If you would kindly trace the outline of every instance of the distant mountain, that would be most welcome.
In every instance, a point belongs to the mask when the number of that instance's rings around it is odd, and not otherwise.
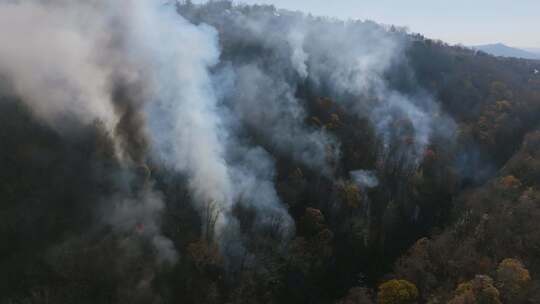
[[[524,50],[528,52],[540,55],[540,48],[521,48]]]
[[[505,45],[501,43],[497,43],[495,44],[491,44],[475,46],[471,47],[474,49],[480,50],[487,53],[495,56],[510,57],[522,58],[527,59],[540,59],[540,54],[534,52],[512,47]]]

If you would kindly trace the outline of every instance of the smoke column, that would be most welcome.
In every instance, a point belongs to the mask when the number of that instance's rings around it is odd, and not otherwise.
[[[233,204],[240,203],[257,211],[256,229],[261,229],[279,219],[283,226],[280,230],[284,237],[291,234],[294,229],[291,218],[283,207],[274,186],[274,164],[270,155],[261,147],[242,140],[241,129],[235,122],[248,118],[249,104],[255,96],[241,97],[236,108],[222,106],[219,98],[225,98],[224,90],[210,70],[218,65],[220,56],[217,31],[207,25],[193,25],[176,13],[175,6],[157,1],[96,1],[81,2],[53,1],[2,4],[2,45],[0,49],[0,70],[12,82],[15,92],[43,120],[61,132],[73,132],[66,123],[88,125],[98,121],[103,123],[115,144],[117,156],[127,171],[118,173],[120,189],[118,194],[104,199],[111,202],[112,210],[104,212],[105,222],[115,227],[118,232],[125,233],[135,230],[153,242],[164,260],[175,260],[173,244],[159,233],[159,224],[164,205],[162,195],[153,188],[149,169],[144,179],[150,179],[141,184],[134,175],[150,161],[187,177],[192,199],[202,218],[217,217],[216,227],[202,226],[221,243],[236,235],[236,220],[232,214]],[[298,132],[297,139],[301,141],[303,129],[299,107],[284,123]],[[298,158],[320,158],[321,154],[308,152],[294,156]],[[245,76],[222,73],[226,83]],[[285,86],[282,94],[288,101],[295,100]],[[307,139],[307,145],[316,144],[317,139]],[[235,112],[240,107],[244,107],[241,115]],[[274,115],[271,120],[281,119]]]
[[[130,28],[134,48],[142,50],[141,55],[149,65],[152,77],[151,101],[146,106],[146,113],[154,157],[165,165],[187,175],[189,179],[189,185],[197,202],[199,211],[203,212],[206,204],[216,203],[219,207],[218,212],[223,215],[229,213],[232,203],[232,188],[227,165],[225,159],[224,143],[228,135],[222,124],[217,108],[217,100],[212,88],[208,69],[217,63],[219,56],[216,33],[213,29],[207,26],[194,26],[176,14],[173,7],[150,1],[135,1],[133,5],[133,21]]]
[[[260,7],[250,8],[219,2],[199,6],[144,0],[36,1],[0,2],[0,75],[8,80],[14,92],[41,119],[62,134],[74,133],[78,126],[102,122],[115,146],[115,153],[125,172],[119,173],[122,186],[118,194],[103,198],[114,206],[103,218],[118,231],[125,234],[144,223],[143,236],[152,241],[163,260],[175,261],[176,255],[172,242],[160,234],[160,215],[164,210],[164,198],[155,188],[148,162],[186,177],[193,204],[203,220],[203,230],[221,244],[241,238],[233,207],[241,206],[255,210],[255,232],[264,232],[272,227],[284,241],[294,234],[294,224],[275,188],[276,166],[272,155],[276,154],[303,165],[320,175],[330,177],[335,174],[334,164],[340,153],[338,140],[328,130],[308,125],[308,101],[298,93],[308,87],[314,95],[331,97],[356,116],[368,119],[386,151],[396,140],[395,135],[405,133],[412,138],[409,153],[414,164],[419,162],[433,132],[431,116],[439,111],[436,102],[420,89],[405,93],[393,88],[388,82],[388,73],[398,63],[403,61],[406,44],[402,36],[367,22],[342,22]],[[144,183],[130,181],[140,167],[147,171]],[[204,225],[204,218],[216,218],[215,225]],[[408,134],[401,125],[411,126]]]

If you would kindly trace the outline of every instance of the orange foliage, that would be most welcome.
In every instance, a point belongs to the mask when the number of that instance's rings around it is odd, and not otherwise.
[[[509,175],[502,178],[501,178],[500,182],[501,186],[508,190],[517,189],[521,187],[521,183],[519,179],[512,175]]]

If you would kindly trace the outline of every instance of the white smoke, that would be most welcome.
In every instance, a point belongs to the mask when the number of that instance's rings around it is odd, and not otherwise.
[[[247,8],[244,12],[241,7],[230,8],[227,2],[211,3],[196,13],[181,9],[180,13],[189,17],[192,12],[197,22],[208,23],[220,29],[220,41],[224,51],[234,50],[222,57],[221,67],[228,70],[228,74],[232,81],[229,92],[225,92],[225,103],[239,119],[265,141],[272,151],[284,155],[312,169],[328,175],[332,174],[333,169],[330,163],[338,157],[338,142],[327,132],[308,127],[305,122],[307,115],[301,99],[296,96],[296,86],[299,80],[308,76],[306,63],[310,55],[302,49],[306,32],[303,25],[302,15],[292,13],[274,14],[270,12]]]
[[[350,21],[325,24],[315,22],[311,23],[308,35],[304,43],[307,53],[310,54],[308,64],[310,77],[316,84],[327,87],[332,90],[338,102],[345,103],[346,107],[361,117],[367,117],[374,127],[377,135],[382,141],[385,148],[389,147],[391,134],[395,132],[393,123],[397,120],[405,119],[413,125],[414,162],[419,162],[432,134],[432,114],[438,112],[438,104],[421,90],[411,97],[389,87],[385,74],[393,65],[405,60],[404,51],[406,44],[403,37],[396,34],[387,32],[379,26],[368,23]]]
[[[67,117],[84,124],[99,120],[105,122],[112,137],[119,120],[115,113],[112,83],[117,77],[130,84],[144,83],[144,94],[134,97],[143,100],[145,130],[149,137],[151,159],[186,176],[196,208],[204,218],[211,211],[217,218],[216,227],[203,227],[222,239],[223,232],[232,233],[236,226],[232,211],[233,204],[240,202],[258,210],[257,224],[261,229],[276,218],[283,223],[280,233],[285,237],[294,231],[292,220],[282,205],[273,184],[274,166],[270,156],[262,148],[241,142],[233,127],[235,121],[246,117],[235,115],[227,116],[225,109],[220,107],[216,87],[209,70],[218,63],[220,54],[217,33],[211,26],[191,24],[176,13],[174,6],[156,1],[95,1],[84,2],[59,1],[46,2],[34,1],[29,4],[5,4],[11,16],[8,21],[21,26],[20,32],[9,32],[10,44],[2,49],[1,71],[11,77],[19,94],[38,115],[56,127],[62,128],[62,117]],[[162,259],[172,261],[176,256],[172,243],[161,235],[159,229],[160,215],[164,208],[163,198],[150,186],[133,191],[127,190],[109,199],[114,207],[105,217],[107,222],[124,234],[141,228],[139,233],[153,243]],[[23,39],[27,30],[36,38],[46,35],[57,39],[39,39],[31,43]],[[40,27],[22,27],[36,16]],[[33,43],[45,43],[44,52],[40,54]],[[125,155],[120,158],[128,167],[132,163]],[[300,130],[301,120],[299,116],[293,127]],[[16,49],[23,49],[22,55],[17,54]],[[290,113],[296,117],[300,113]],[[216,208],[208,209],[209,204]],[[320,155],[309,155],[314,158]]]
[[[153,161],[186,176],[196,209],[205,217],[209,209],[217,219],[216,227],[208,227],[224,243],[231,234],[239,233],[233,213],[234,205],[240,203],[256,210],[256,228],[262,230],[279,222],[277,229],[284,239],[294,232],[293,222],[275,190],[275,163],[267,150],[280,154],[328,176],[334,174],[334,163],[339,154],[336,139],[326,131],[306,125],[305,101],[297,93],[298,86],[306,85],[327,93],[356,115],[369,118],[379,137],[388,145],[396,120],[405,119],[413,125],[416,154],[421,155],[432,134],[431,113],[438,111],[431,97],[404,94],[390,88],[384,74],[398,61],[402,60],[404,44],[399,37],[370,24],[323,20],[294,13],[228,8],[201,10],[201,14],[179,16],[173,4],[149,0],[133,0],[47,1],[31,0],[24,2],[0,2],[0,75],[8,78],[19,96],[39,117],[59,130],[63,129],[67,120],[83,124],[102,121],[113,138],[119,119],[114,106],[113,81],[118,77],[131,84],[144,83],[137,109],[143,108],[143,126],[149,138],[149,156]],[[176,256],[172,242],[161,235],[159,225],[164,203],[159,193],[147,184],[145,188],[112,198],[115,208],[106,218],[120,232],[133,231],[132,227],[144,223],[143,237],[151,239],[163,260],[174,260]],[[375,181],[368,179],[361,182],[369,187]],[[200,19],[193,23],[184,18]],[[132,164],[121,157],[127,167]]]
[[[303,48],[303,44],[305,37],[305,33],[301,31],[302,30],[297,28],[291,30],[288,34],[287,38],[289,43],[292,50],[291,58],[291,62],[294,68],[298,73],[301,78],[304,79],[308,76],[308,71],[307,62],[309,59],[309,55],[305,52]]]
[[[231,171],[235,188],[235,196],[240,203],[257,211],[254,229],[264,230],[275,224],[279,224],[277,237],[285,240],[293,236],[294,232],[294,221],[283,206],[274,186],[275,172],[275,165],[271,157],[265,150],[260,147],[249,147],[238,142],[235,147],[231,147],[230,151],[232,167]]]
[[[256,130],[265,140],[269,140],[273,148],[280,152],[284,152],[293,159],[315,169],[319,170],[329,175],[332,171],[327,162],[328,158],[334,158],[336,156],[328,153],[328,147],[338,145],[324,130],[309,129],[305,125],[306,113],[294,95],[294,88],[283,79],[269,75],[254,64],[244,65],[235,69],[235,85],[232,90],[229,102],[233,113],[246,125]]]
[[[235,51],[226,57],[232,64],[231,68],[238,77],[238,85],[234,89],[237,94],[231,102],[240,114],[258,121],[258,128],[263,129],[278,147],[309,166],[324,170],[324,163],[330,161],[333,157],[322,157],[325,153],[321,147],[331,146],[334,141],[328,134],[316,133],[305,128],[290,128],[303,119],[303,103],[295,97],[297,86],[307,83],[316,88],[320,94],[328,94],[337,102],[342,104],[350,114],[369,119],[383,145],[383,153],[388,153],[396,130],[395,122],[404,121],[412,125],[409,153],[412,163],[419,163],[433,133],[433,116],[440,112],[437,103],[419,87],[415,92],[406,94],[392,88],[386,75],[393,67],[406,61],[405,52],[408,42],[402,33],[391,31],[372,22],[352,21],[342,21],[305,16],[299,13],[278,10],[268,6],[232,6],[226,2],[205,4],[200,10],[196,7],[182,7],[181,13],[198,22],[206,22],[219,28],[223,47]],[[286,115],[290,113],[301,113],[298,115]],[[298,144],[291,145],[291,140]]]
[[[360,187],[365,188],[373,188],[378,186],[379,182],[375,172],[366,170],[358,170],[350,172],[350,174],[353,179]]]
[[[118,75],[131,81],[139,77],[138,73],[144,74],[148,92],[139,98],[146,98],[147,120],[153,153],[170,167],[189,175],[191,188],[199,201],[217,200],[222,208],[231,208],[232,192],[224,157],[219,118],[213,108],[217,99],[213,96],[207,69],[217,61],[219,55],[215,32],[209,27],[191,25],[176,14],[173,6],[153,1],[36,1],[0,3],[0,73],[8,78],[23,101],[41,118],[59,130],[63,130],[66,119],[85,125],[97,120],[104,122],[111,135],[118,121],[113,104],[111,80]],[[173,246],[159,232],[159,213],[164,209],[163,200],[150,187],[136,195],[120,194],[112,199],[115,206],[107,217],[109,222],[122,231],[133,230],[137,221],[145,227],[143,235],[153,241],[163,259],[174,260]]]
[[[7,2],[0,2],[0,73],[5,75],[13,85],[16,93],[30,106],[34,113],[61,131],[63,123],[73,119],[86,124],[98,119],[111,131],[116,121],[108,90],[108,68],[97,64],[96,45],[105,33],[103,20],[86,20],[98,17],[83,13],[87,10],[75,5],[67,5],[57,6],[44,4],[39,1],[27,1],[23,3]]]
[[[219,213],[226,214],[230,211],[233,201],[233,191],[226,161],[224,147],[228,135],[222,126],[222,122],[217,109],[217,99],[213,91],[208,69],[217,63],[219,56],[216,32],[208,26],[197,26],[190,24],[174,12],[174,7],[166,6],[150,1],[135,1],[131,9],[135,16],[130,28],[133,46],[148,64],[153,81],[152,100],[146,108],[152,150],[157,160],[189,177],[189,184],[201,211],[207,203],[216,202],[219,206]]]

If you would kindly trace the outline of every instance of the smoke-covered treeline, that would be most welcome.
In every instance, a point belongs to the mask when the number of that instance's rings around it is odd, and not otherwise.
[[[198,5],[186,2],[138,0],[122,1],[0,1],[0,227],[1,303],[334,303],[407,303],[466,296],[452,293],[458,283],[496,285],[473,275],[486,274],[505,258],[521,258],[536,274],[535,260],[529,254],[474,251],[483,267],[462,262],[456,275],[444,265],[431,271],[432,256],[418,260],[420,246],[458,252],[447,240],[453,228],[465,233],[487,221],[477,205],[466,203],[478,195],[472,190],[501,172],[503,188],[511,192],[536,182],[534,175],[521,183],[518,159],[534,148],[532,134],[516,155],[526,133],[535,129],[539,91],[536,61],[504,60],[435,42],[394,27],[363,21],[343,21],[280,10],[270,6],[234,5],[227,0]],[[499,297],[529,303],[522,285],[510,290],[507,282]],[[422,237],[435,237],[428,246]],[[525,266],[512,260],[509,267]],[[405,298],[393,302],[396,293]]]

